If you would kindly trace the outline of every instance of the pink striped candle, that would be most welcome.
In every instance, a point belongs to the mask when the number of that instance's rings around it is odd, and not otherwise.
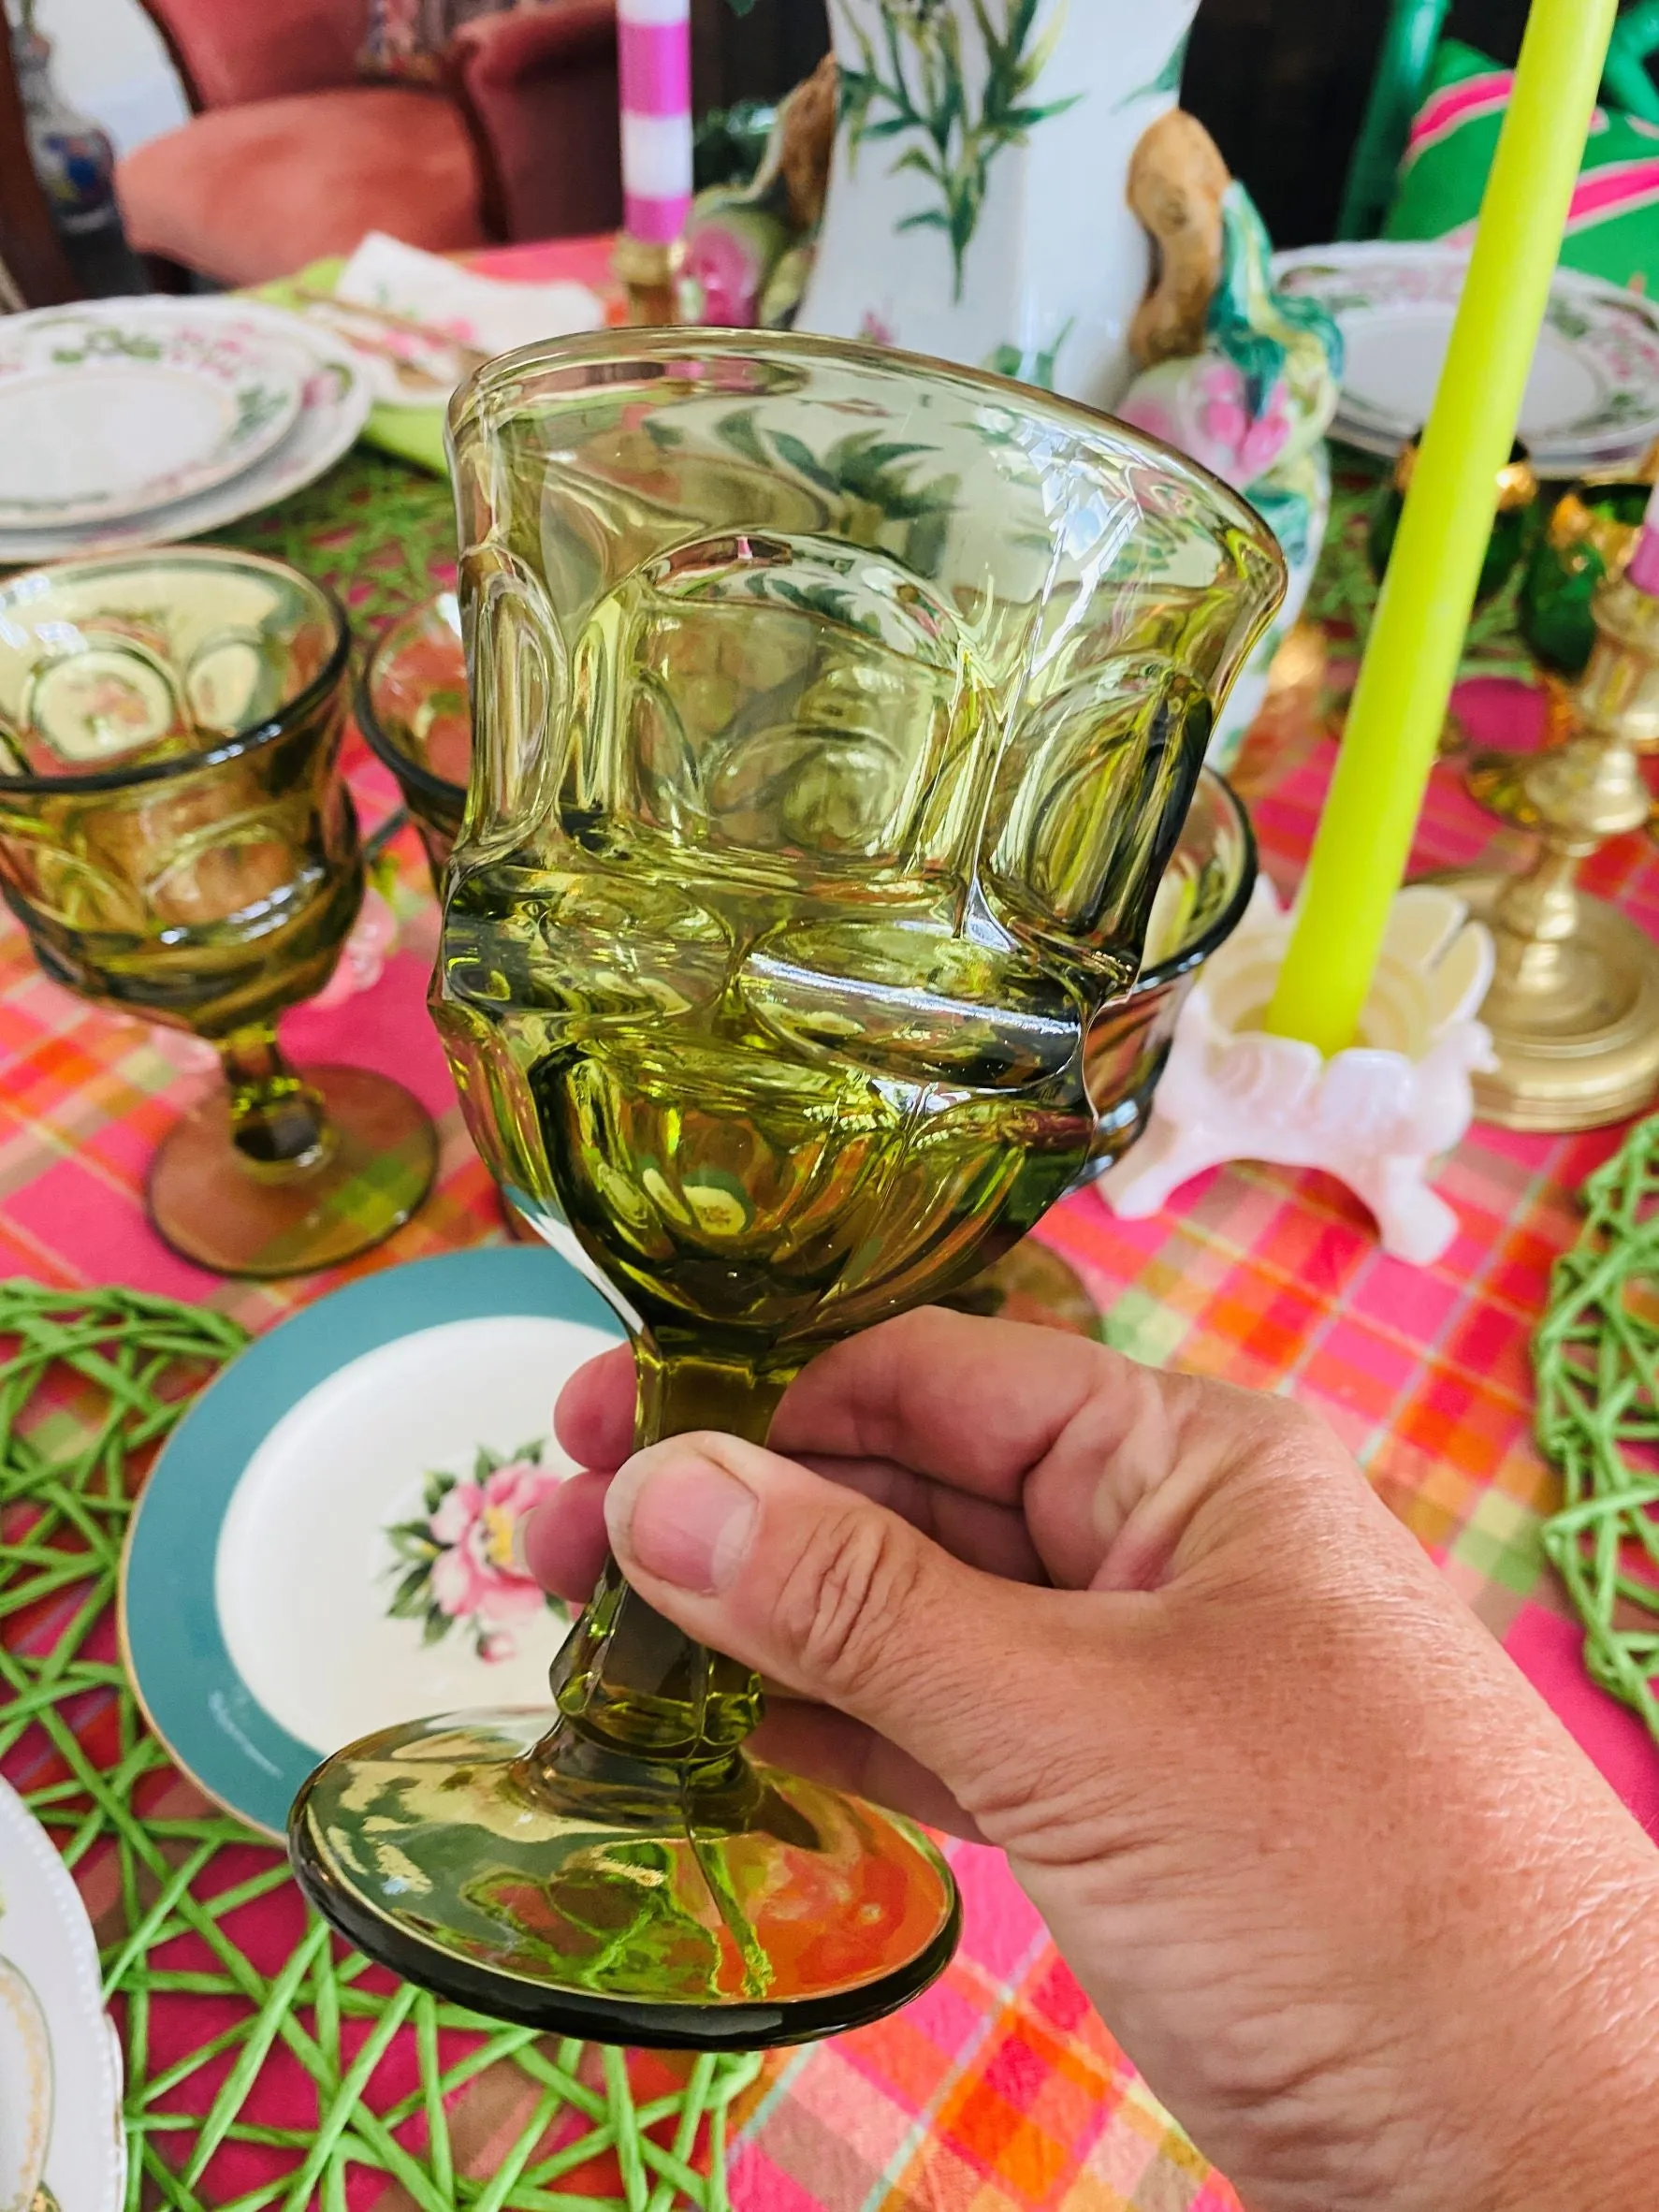
[[[679,239],[690,209],[692,174],[690,22],[690,0],[618,0],[618,16],[624,224],[628,235],[642,241],[666,244]]]

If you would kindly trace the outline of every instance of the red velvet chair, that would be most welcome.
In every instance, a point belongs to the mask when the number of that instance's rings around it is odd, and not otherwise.
[[[615,0],[543,0],[540,6],[479,19],[460,30],[444,60],[443,82],[429,88],[359,80],[357,70],[368,0],[143,0],[167,42],[195,112],[185,125],[138,149],[119,165],[116,182],[128,239],[139,253],[230,285],[264,282],[326,255],[348,253],[372,228],[433,251],[458,250],[498,240],[603,232],[620,221]]]

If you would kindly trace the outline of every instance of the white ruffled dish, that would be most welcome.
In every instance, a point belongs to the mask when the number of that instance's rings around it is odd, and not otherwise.
[[[11,1787],[0,1781],[0,2205],[23,2209],[52,2203],[63,2212],[120,2212],[125,2195],[126,2154],[122,2117],[123,2068],[119,2040],[103,2006],[96,1943],[77,1886],[47,1833]]]
[[[0,527],[0,568],[179,541],[210,532],[275,504],[315,479],[342,457],[361,431],[374,397],[360,358],[348,345],[287,311],[242,298],[181,300],[193,327],[219,330],[226,342],[279,344],[291,348],[301,369],[297,413],[285,433],[247,466],[213,485],[130,515],[55,527]],[[118,322],[132,311],[131,301],[108,301],[77,312],[83,320]]]

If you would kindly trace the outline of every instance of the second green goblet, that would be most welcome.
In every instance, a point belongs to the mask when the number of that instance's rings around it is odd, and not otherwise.
[[[382,1241],[408,1217],[430,1186],[436,1138],[426,1111],[397,1083],[361,1068],[291,1069],[276,1042],[276,1015],[319,991],[331,974],[363,896],[363,866],[355,813],[338,772],[350,632],[333,597],[286,566],[250,555],[199,548],[71,563],[16,578],[0,590],[0,892],[25,927],[43,969],[70,989],[118,1011],[194,1032],[218,1048],[226,1082],[162,1140],[148,1179],[152,1220],[173,1248],[216,1273],[274,1277],[330,1266]]]

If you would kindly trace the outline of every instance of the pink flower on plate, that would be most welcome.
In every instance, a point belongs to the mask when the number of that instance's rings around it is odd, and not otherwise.
[[[1120,405],[1120,416],[1124,421],[1170,444],[1176,444],[1179,435],[1179,426],[1171,411],[1148,397],[1131,394]]]
[[[393,1555],[387,1571],[397,1579],[387,1607],[388,1617],[420,1623],[422,1644],[439,1643],[458,1625],[470,1633],[477,1658],[488,1664],[514,1658],[517,1647],[509,1624],[531,1618],[546,1608],[560,1611],[526,1573],[517,1555],[517,1536],[520,1521],[558,1486],[560,1477],[541,1464],[542,1445],[531,1442],[507,1462],[488,1446],[479,1447],[470,1478],[432,1470],[425,1477],[423,1510],[385,1529]]]
[[[457,1619],[475,1618],[496,1623],[530,1617],[541,1609],[545,1594],[517,1562],[514,1542],[518,1522],[558,1485],[560,1477],[526,1459],[499,1467],[483,1481],[458,1481],[443,1499],[429,1523],[432,1540],[443,1548],[431,1564],[431,1596],[444,1614]],[[482,1648],[492,1639],[481,1636],[481,1656],[507,1655]]]

